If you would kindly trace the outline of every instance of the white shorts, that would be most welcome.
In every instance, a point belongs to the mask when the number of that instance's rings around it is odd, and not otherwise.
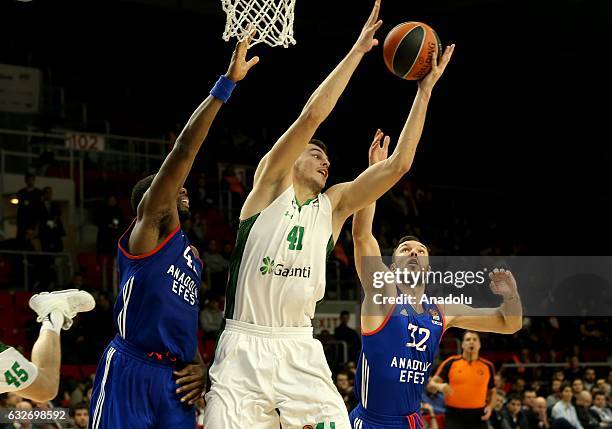
[[[15,349],[4,345],[0,342],[0,393],[19,391],[29,387],[35,380],[38,374],[38,368]]]
[[[227,319],[215,353],[214,363],[210,369],[211,390],[206,395],[206,407],[204,413],[204,425],[206,429],[278,429],[281,424],[283,429],[350,429],[347,409],[332,380],[332,375],[325,358],[321,343],[313,337],[312,328],[270,328]]]

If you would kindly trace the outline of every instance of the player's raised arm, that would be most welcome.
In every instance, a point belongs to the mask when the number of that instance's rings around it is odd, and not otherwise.
[[[363,257],[380,258],[381,254],[380,248],[378,243],[372,232],[372,228],[375,211],[376,203],[374,202],[355,213],[353,217],[352,232],[354,247],[354,258],[357,272],[365,292],[372,289],[371,278],[371,270],[376,269],[384,268],[382,261],[379,263],[368,263],[370,259],[365,260],[367,267],[362,266]],[[372,144],[369,150],[369,164],[370,166],[387,159],[390,140],[389,136],[385,136],[381,130],[377,130]],[[363,268],[368,272],[361,272]]]
[[[424,125],[427,109],[433,88],[436,83],[443,73],[452,56],[454,49],[454,45],[447,47],[438,65],[434,55],[432,62],[432,71],[421,81],[411,110],[394,151],[389,158],[370,167],[353,181],[337,185],[331,188],[328,193],[334,205],[334,235],[336,236],[347,217],[375,201],[392,187],[411,167]]]
[[[490,286],[493,293],[503,296],[503,301],[500,307],[494,308],[475,308],[460,304],[453,304],[446,306],[445,310],[447,327],[455,327],[483,332],[492,332],[506,334],[511,334],[521,329],[522,325],[522,305],[518,292],[516,282],[511,272],[503,269],[495,269],[489,275],[491,281]]]
[[[173,148],[164,161],[159,171],[153,179],[149,188],[138,205],[137,214],[137,221],[129,241],[130,251],[134,254],[140,254],[148,252],[155,248],[179,222],[177,203],[181,189],[190,171],[196,156],[216,116],[224,102],[228,99],[236,83],[243,79],[251,68],[259,61],[258,56],[246,61],[247,48],[249,41],[249,37],[237,44],[226,74],[220,78],[208,97],[201,103],[191,116],[186,125],[178,137]]]
[[[371,13],[361,32],[358,40],[347,55],[315,91],[308,100],[299,117],[280,138],[262,160],[256,173],[254,187],[284,184],[288,185],[291,178],[291,173],[294,163],[313,136],[318,127],[328,116],[332,111],[354,72],[365,54],[378,44],[378,40],[374,38],[375,33],[383,23],[378,18],[381,0],[376,0]]]

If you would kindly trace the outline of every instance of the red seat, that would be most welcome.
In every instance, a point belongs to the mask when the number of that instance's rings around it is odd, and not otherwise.
[[[81,365],[80,367],[81,371],[81,375],[82,379],[87,379],[91,376],[89,375],[95,374],[97,369],[97,365]]]
[[[10,308],[12,308],[14,303],[14,296],[12,293],[6,292],[0,292],[0,310],[4,310]]]
[[[81,380],[81,369],[79,365],[71,365],[65,364],[61,366],[61,372],[62,376],[64,376],[68,378],[79,380]]]
[[[32,292],[24,291],[19,291],[15,293],[15,303],[16,307],[22,310],[25,310],[29,308],[29,300],[33,294]]]
[[[97,288],[101,287],[102,283],[102,268],[98,261],[96,253],[80,253],[77,257],[78,263],[80,267],[83,274],[84,279],[87,285],[91,287]]]

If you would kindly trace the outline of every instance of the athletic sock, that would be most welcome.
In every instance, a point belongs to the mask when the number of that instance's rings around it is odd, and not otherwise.
[[[51,330],[60,335],[60,332],[64,323],[64,315],[62,311],[55,309],[50,312],[43,320],[41,328],[41,332],[46,329]]]

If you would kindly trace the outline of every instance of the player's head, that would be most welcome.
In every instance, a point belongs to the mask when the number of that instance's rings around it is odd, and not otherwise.
[[[429,270],[429,248],[424,244],[415,236],[408,235],[401,238],[393,253],[393,268],[407,268],[413,270]]]
[[[462,339],[462,350],[465,352],[474,353],[478,353],[481,347],[480,338],[477,332],[467,330],[464,333]]]
[[[312,139],[295,162],[293,169],[293,176],[294,180],[314,193],[318,194],[324,187],[329,174],[329,169],[330,163],[327,154],[327,146],[321,141],[316,139]]]
[[[151,186],[156,175],[154,174],[144,178],[137,182],[132,191],[131,200],[131,205],[134,212],[136,213],[139,205],[145,194]],[[181,222],[190,217],[189,204],[189,199],[187,194],[187,190],[183,187],[181,187],[176,197],[177,203],[177,208]]]

